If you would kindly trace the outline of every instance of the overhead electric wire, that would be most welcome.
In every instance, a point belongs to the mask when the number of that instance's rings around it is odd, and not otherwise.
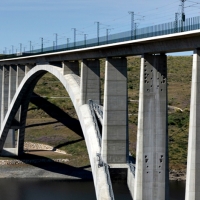
[[[170,3],[154,8],[147,10],[143,10],[139,12],[134,12],[134,15],[138,17],[135,18],[135,22],[137,25],[137,27],[142,27],[149,26],[157,24],[162,24],[166,22],[174,21],[175,19],[175,15],[177,7],[178,5],[178,9],[177,13],[180,13],[181,6],[180,5],[180,0],[177,0],[172,3]],[[105,19],[102,23],[100,21],[100,24],[105,27],[100,27],[99,32],[100,30],[100,36],[104,36],[106,34],[101,32],[103,31],[101,30],[105,30],[108,26],[114,29],[113,33],[116,33],[120,31],[130,30],[130,15],[127,14],[117,18],[108,20],[107,18],[105,22],[111,25],[104,24]],[[198,16],[199,14],[200,3],[193,1],[187,0],[184,2],[189,2],[194,4],[185,6],[186,9],[187,7],[186,14],[187,18],[195,15],[196,12]],[[89,34],[91,39],[96,37],[96,27],[93,25],[89,25],[78,29],[81,30],[87,30],[85,34]],[[59,34],[57,35],[62,35],[57,39],[60,40],[64,40],[67,38],[71,38],[72,36],[72,32],[68,31],[65,33]],[[44,35],[43,37],[47,40],[51,41],[52,36],[48,35]],[[33,45],[35,46],[36,44],[41,45],[39,44],[34,42],[34,39],[33,41]],[[113,22],[117,22],[113,24],[112,25]],[[121,20],[121,24],[119,24],[120,22]],[[171,11],[174,10],[174,12]],[[164,10],[162,9],[165,8]],[[145,14],[140,14],[143,13]],[[173,15],[171,14],[174,13]]]

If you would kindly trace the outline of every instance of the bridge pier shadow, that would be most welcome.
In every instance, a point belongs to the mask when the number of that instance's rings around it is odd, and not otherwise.
[[[37,106],[37,107],[41,109],[52,118],[56,119],[57,121],[61,123],[65,126],[66,126],[81,137],[83,137],[83,135],[82,130],[78,119],[73,118],[61,109],[44,98],[35,93],[33,93],[32,98],[31,96],[30,102]],[[38,126],[36,125],[38,124],[34,124],[33,126]],[[26,128],[31,126],[32,125],[26,127]],[[41,125],[42,124],[40,124],[37,125]],[[50,123],[52,123],[51,121]]]
[[[68,164],[67,163],[54,161],[53,159],[45,157],[46,156],[41,156],[30,153],[23,153],[25,154],[19,156],[17,160],[23,162],[27,168],[27,164],[30,169],[30,173],[26,171],[25,172],[25,177],[30,178],[40,178],[44,177],[51,178],[56,178],[75,179],[80,179],[91,180],[93,179],[91,170],[90,169],[90,165],[78,167],[74,167]],[[17,157],[13,157],[14,160]],[[21,164],[21,168],[23,169],[23,167]]]

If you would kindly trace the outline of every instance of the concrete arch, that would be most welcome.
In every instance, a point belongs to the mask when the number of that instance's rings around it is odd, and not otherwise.
[[[46,65],[38,65],[31,69],[25,76],[19,86],[13,98],[11,103],[8,108],[8,111],[4,119],[1,127],[0,138],[0,151],[2,151],[5,140],[13,119],[20,105],[23,107],[22,110],[26,109],[24,112],[26,113],[27,111],[30,95],[36,84],[39,79],[47,72],[52,74],[59,79],[65,88],[69,95],[71,99],[79,119],[81,125],[85,140],[88,152],[92,170],[97,199],[111,199],[110,197],[106,174],[103,168],[98,168],[98,162],[96,154],[100,152],[100,148],[96,134],[95,127],[89,106],[87,104],[81,105],[80,100],[80,89],[79,85],[72,74],[63,75],[63,69],[59,67],[54,66],[45,64]],[[26,114],[23,114],[23,120],[25,120]]]

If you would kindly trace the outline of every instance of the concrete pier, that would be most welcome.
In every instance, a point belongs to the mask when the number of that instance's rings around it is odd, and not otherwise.
[[[199,135],[200,129],[200,97],[200,50],[195,50],[193,56],[192,78],[191,89],[190,113],[189,130],[188,149],[187,164],[186,185],[186,191],[185,200],[198,200],[200,196],[200,133]]]
[[[102,129],[103,127],[102,136],[102,145],[101,154],[104,162],[111,164],[123,163],[127,163],[129,153],[128,148],[128,122],[127,117],[128,119],[127,108],[127,62],[126,58],[107,58],[106,63],[105,74],[104,93],[103,116],[103,120]]]
[[[26,74],[35,66],[32,64],[26,64],[25,67],[25,74]]]
[[[81,64],[81,81],[80,85],[81,99],[81,103],[82,105],[87,103],[89,99],[92,99],[95,103],[100,104],[100,63],[98,59],[93,59],[95,60],[83,60]]]
[[[136,162],[136,175],[135,179],[134,200],[168,200],[168,147],[167,116],[167,75],[166,56],[162,54],[163,55],[156,55],[144,54],[141,59],[140,91],[139,102],[138,125],[137,141]]]
[[[15,93],[17,88],[16,86],[16,82],[17,74],[16,76],[17,72],[17,66],[15,65],[11,65],[9,69],[9,93],[8,100],[8,104],[9,106]]]
[[[2,72],[1,75],[2,84],[1,89],[1,125],[6,114],[11,101],[14,94],[16,90],[14,80],[16,80],[16,75],[14,72],[16,68],[15,66],[3,66]],[[15,131],[12,129],[10,129],[7,136],[4,147],[7,148],[13,148],[15,145]]]
[[[2,90],[3,88],[1,84],[0,86],[0,111],[1,109],[0,118],[0,128],[1,130],[2,116]],[[0,66],[0,83],[3,84],[3,81],[2,83],[3,79],[3,66]]]
[[[6,113],[8,109],[8,103],[9,87],[9,66],[3,66],[2,79],[2,102],[1,109],[2,107],[1,114],[1,123],[2,123]]]
[[[70,61],[72,62],[68,61],[64,61],[62,64],[63,71],[63,75],[70,74],[74,74],[78,76],[80,75],[79,70],[79,62],[77,61]]]

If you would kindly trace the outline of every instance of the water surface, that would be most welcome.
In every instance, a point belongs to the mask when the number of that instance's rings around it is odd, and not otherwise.
[[[3,200],[78,200],[83,199],[90,200],[94,200],[96,199],[93,182],[91,181],[87,181],[59,179],[60,180],[54,179],[0,179],[0,199]],[[170,200],[184,200],[185,190],[185,181],[176,182],[178,181],[170,181]],[[123,200],[130,200],[130,195],[125,184],[118,183],[114,183],[113,186],[115,193],[115,199],[118,200],[122,199]]]

